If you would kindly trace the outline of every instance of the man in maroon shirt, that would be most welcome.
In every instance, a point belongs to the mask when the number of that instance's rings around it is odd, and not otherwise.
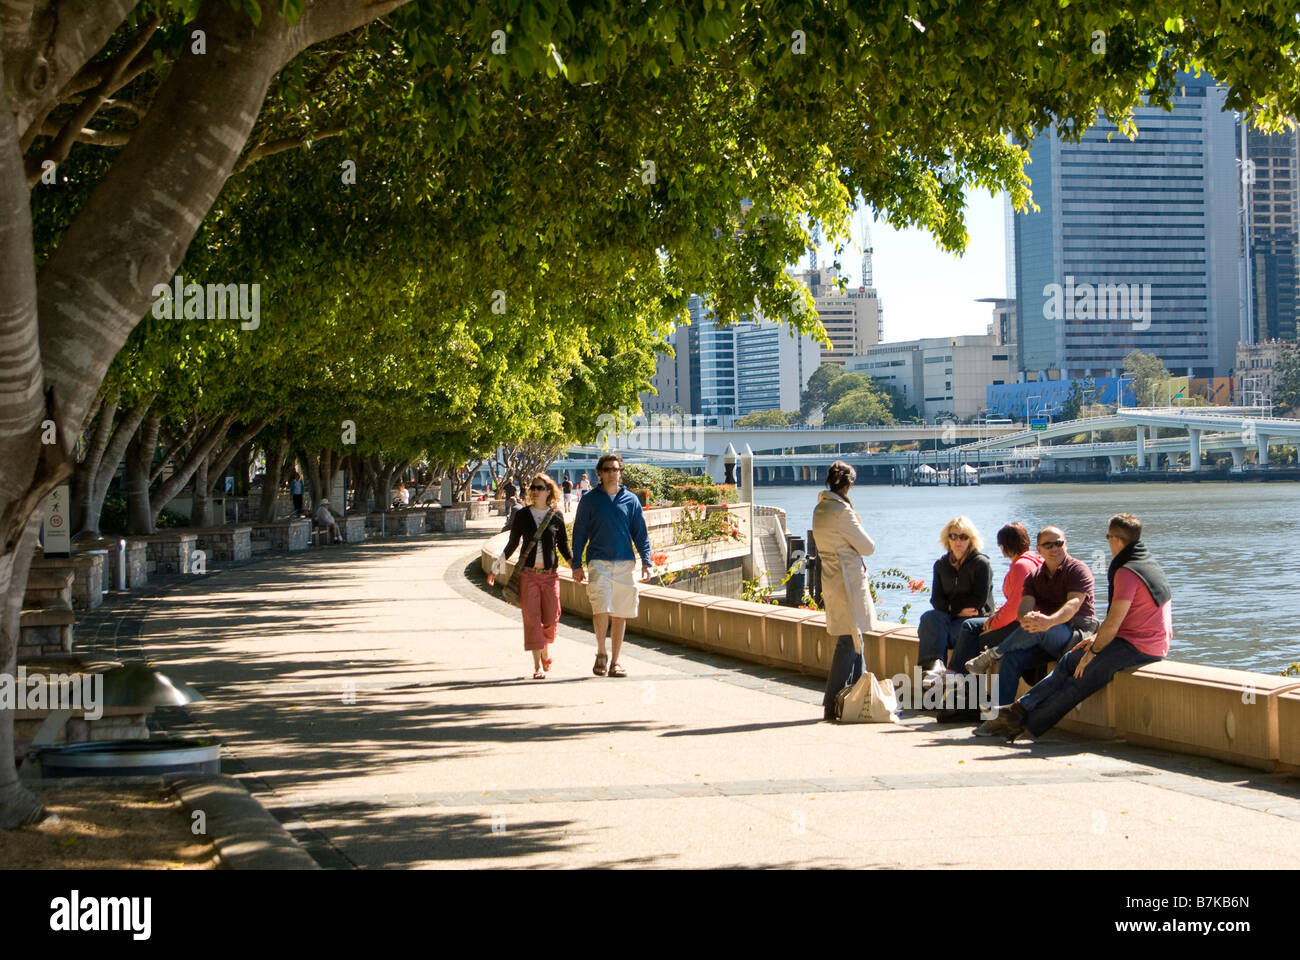
[[[1077,639],[1075,632],[1090,633],[1097,628],[1094,604],[1094,578],[1087,564],[1068,554],[1066,538],[1060,528],[1049,526],[1041,530],[1037,539],[1038,551],[1045,562],[1025,579],[1018,617],[1020,627],[999,644],[999,704],[1009,704],[1014,700],[1020,681],[1029,670],[1060,658]],[[978,735],[990,735],[991,720],[977,728]]]

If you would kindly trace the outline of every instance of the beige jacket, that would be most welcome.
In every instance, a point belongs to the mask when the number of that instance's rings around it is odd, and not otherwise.
[[[828,633],[834,637],[866,633],[876,629],[876,615],[868,584],[868,574],[863,558],[874,553],[874,542],[863,529],[855,512],[846,500],[827,489],[820,493],[818,503],[813,512],[812,527],[821,566],[822,589]]]

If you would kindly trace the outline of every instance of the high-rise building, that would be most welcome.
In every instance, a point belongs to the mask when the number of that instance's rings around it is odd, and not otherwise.
[[[689,399],[683,404],[679,389],[679,375],[680,353],[679,342],[686,338],[681,328],[674,330],[667,339],[675,354],[660,351],[656,356],[656,372],[651,382],[654,392],[642,392],[639,397],[642,409],[647,414],[655,413],[666,414],[685,412]]]
[[[735,329],[737,416],[764,410],[798,410],[802,393],[821,360],[821,346],[810,334],[800,334],[792,328],[761,317],[756,323],[739,324]]]
[[[1036,380],[1055,370],[1059,377],[1118,374],[1125,356],[1135,348],[1158,355],[1172,372],[1196,376],[1224,375],[1233,365],[1237,340],[1243,339],[1245,313],[1239,204],[1236,123],[1231,113],[1224,113],[1225,90],[1206,77],[1181,76],[1171,112],[1144,106],[1134,110],[1140,134],[1131,142],[1102,116],[1077,144],[1064,141],[1055,130],[1038,138],[1030,147],[1032,190],[1041,212],[1014,215],[1015,276],[1019,332],[1019,369]]]
[[[689,302],[690,325],[686,328],[689,377],[690,412],[710,417],[730,417],[736,414],[735,332],[733,327],[724,328],[719,326],[713,313],[707,307],[699,295],[691,295]]]
[[[1300,206],[1298,202],[1297,149],[1300,145],[1294,129],[1274,136],[1247,128],[1243,123],[1246,157],[1242,178],[1248,204],[1247,217],[1254,331],[1252,340],[1261,343],[1276,339],[1296,339],[1299,288],[1300,284]]]
[[[874,287],[867,286],[849,287],[842,293],[835,282],[838,276],[833,266],[819,270],[791,271],[791,275],[808,287],[814,298],[818,315],[830,341],[831,349],[822,353],[822,362],[843,365],[849,356],[860,355],[869,347],[880,342],[883,334],[882,312],[878,294]]]

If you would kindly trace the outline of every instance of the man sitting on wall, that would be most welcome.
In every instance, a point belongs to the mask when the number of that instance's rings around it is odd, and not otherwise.
[[[1164,573],[1141,540],[1142,523],[1136,516],[1126,513],[1113,516],[1109,522],[1107,538],[1112,557],[1107,574],[1110,597],[1106,617],[1099,629],[1076,644],[1047,677],[975,732],[1004,736],[1009,743],[1026,733],[1036,738],[1053,726],[1075,706],[1109,683],[1117,671],[1157,661],[1167,656],[1172,636],[1171,591]]]
[[[322,499],[315,512],[314,521],[315,525],[327,529],[333,543],[342,543],[343,539],[335,517],[329,507],[329,499]]]

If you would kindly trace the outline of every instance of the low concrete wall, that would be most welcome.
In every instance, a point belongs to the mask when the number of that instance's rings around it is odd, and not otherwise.
[[[444,508],[427,508],[422,511],[425,516],[426,529],[431,532],[459,532],[465,530],[469,510],[467,505]]]
[[[1063,729],[1091,736],[1111,737],[1270,771],[1300,771],[1300,680],[1166,660],[1118,675],[1110,685],[1080,705],[1058,725]],[[628,625],[633,631],[754,662],[783,667],[825,678],[836,642],[827,632],[823,612],[732,600],[641,584],[638,617]],[[910,673],[917,662],[917,636],[914,627],[885,623],[863,639],[867,668],[881,678]],[[569,569],[560,566],[560,599],[565,612],[591,617],[585,587],[573,582]],[[483,545],[481,566],[487,573],[506,542],[501,533]]]
[[[308,518],[291,520],[252,525],[252,539],[265,542],[270,550],[280,552],[296,552],[308,549],[311,541],[311,522]]]

